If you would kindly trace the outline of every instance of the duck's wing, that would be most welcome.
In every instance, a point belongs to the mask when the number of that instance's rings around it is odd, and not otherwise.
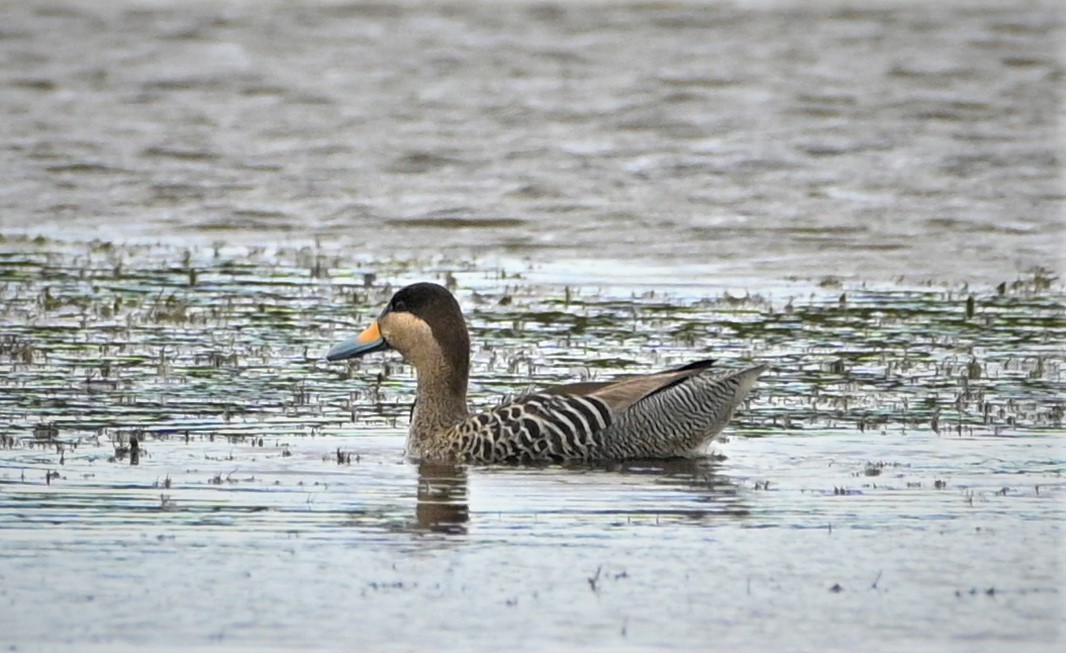
[[[721,432],[767,366],[759,365],[744,369],[721,372],[703,369],[684,376],[655,375],[646,379],[636,379],[614,386],[609,386],[593,393],[590,398],[599,398],[611,406],[614,419],[601,435],[604,449],[614,458],[686,456],[702,452],[709,441]]]
[[[620,409],[648,394],[663,389],[702,372],[712,366],[715,361],[708,359],[694,362],[675,369],[649,375],[635,375],[616,377],[606,381],[592,381],[548,386],[537,391],[538,394],[570,395],[585,396],[596,395],[607,400],[612,398],[619,404],[609,403],[614,409]]]
[[[682,367],[658,373],[618,379],[591,390],[588,394],[607,403],[615,414],[619,414],[637,402],[657,393],[663,392],[707,371],[713,363],[712,359],[691,363]]]

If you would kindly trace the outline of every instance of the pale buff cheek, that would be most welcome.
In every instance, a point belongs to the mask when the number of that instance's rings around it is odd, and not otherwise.
[[[431,328],[423,321],[408,313],[389,314],[380,324],[381,333],[387,342],[404,357],[405,361],[417,367],[425,367],[429,365],[439,357],[439,348],[433,338]]]

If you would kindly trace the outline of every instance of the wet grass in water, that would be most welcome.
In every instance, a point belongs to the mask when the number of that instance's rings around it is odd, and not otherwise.
[[[503,271],[447,262],[351,262],[313,250],[198,250],[11,240],[0,258],[0,317],[5,325],[0,340],[0,419],[8,442],[125,440],[133,430],[152,438],[180,436],[262,437],[315,434],[347,421],[371,427],[402,425],[413,393],[412,370],[394,357],[369,359],[349,366],[327,365],[320,358],[331,342],[369,322],[397,286],[417,278],[417,268],[457,289],[472,327],[474,403],[490,404],[539,384],[638,372],[713,356],[724,366],[754,359],[773,365],[735,430],[753,436],[783,430],[840,428],[882,431],[929,429],[947,436],[1007,435],[1063,428],[1064,301],[1057,281],[1044,271],[991,288],[840,288],[834,279],[801,295],[771,298],[726,295],[680,299],[645,289],[622,296],[603,294],[595,288],[547,286]]]

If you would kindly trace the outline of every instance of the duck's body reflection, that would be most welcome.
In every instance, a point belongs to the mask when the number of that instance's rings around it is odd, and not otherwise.
[[[731,480],[718,473],[719,461],[711,457],[645,460],[635,460],[599,465],[573,465],[542,470],[547,474],[554,472],[563,474],[604,473],[643,477],[655,485],[676,488],[679,492],[695,494],[694,501],[685,508],[664,508],[664,514],[686,513],[690,518],[717,514],[737,516],[747,513],[736,501],[737,487]],[[470,516],[467,466],[423,462],[419,464],[416,512],[416,525],[419,530],[456,535],[466,534]],[[634,507],[634,514],[648,514],[647,503]],[[507,474],[509,467],[481,471],[490,474]],[[708,509],[708,504],[722,503],[720,510]],[[620,491],[633,490],[633,485],[619,486]],[[612,505],[610,512],[618,514],[617,505]],[[602,481],[604,477],[599,475],[596,480]]]
[[[463,467],[454,465],[423,462],[419,464],[416,516],[417,524],[420,529],[451,534],[465,534],[469,516],[467,470]]]

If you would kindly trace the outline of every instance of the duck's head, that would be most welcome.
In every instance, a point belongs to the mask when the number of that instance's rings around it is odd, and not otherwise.
[[[444,287],[431,283],[416,283],[403,288],[395,294],[376,320],[357,336],[344,341],[331,348],[326,357],[330,361],[339,361],[362,356],[371,352],[392,349],[397,351],[420,372],[442,372],[447,375],[460,377],[464,390],[469,366],[469,336],[461,310],[453,295]]]

